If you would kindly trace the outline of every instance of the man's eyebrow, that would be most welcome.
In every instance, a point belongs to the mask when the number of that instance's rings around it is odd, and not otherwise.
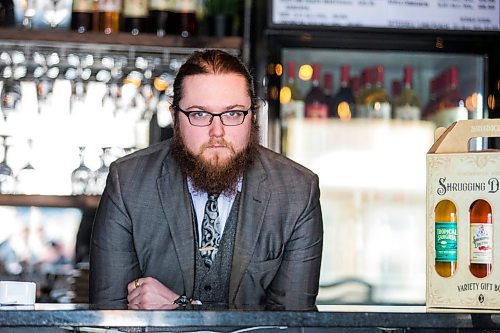
[[[227,105],[226,110],[229,110],[237,108],[242,108],[246,109],[247,107],[242,104],[236,104],[232,105],[228,106]]]
[[[211,111],[206,106],[200,105],[192,105],[185,109],[186,111],[189,110],[193,110]],[[223,110],[242,109],[247,109],[247,107],[245,105],[241,104],[231,104],[233,105],[229,105],[222,109]]]
[[[188,110],[196,109],[199,110],[204,110],[205,112],[206,108],[204,106],[198,105],[191,105],[193,106],[189,106],[189,107],[185,109]]]

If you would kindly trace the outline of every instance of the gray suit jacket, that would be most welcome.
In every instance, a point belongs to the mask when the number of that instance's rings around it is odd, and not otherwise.
[[[191,203],[185,180],[176,162],[171,155],[170,142],[166,141],[129,155],[112,164],[106,185],[93,226],[90,259],[90,303],[121,306],[127,303],[127,284],[138,277],[154,277],[175,292],[190,297],[193,292],[195,258],[194,231]],[[258,157],[244,175],[230,281],[229,303],[236,305],[282,305],[288,308],[313,309],[318,290],[323,234],[318,177],[307,169],[281,155],[260,146]]]

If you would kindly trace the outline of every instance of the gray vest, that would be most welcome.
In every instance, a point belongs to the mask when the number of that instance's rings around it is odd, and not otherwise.
[[[204,303],[222,303],[227,304],[229,296],[229,284],[231,272],[233,252],[234,242],[238,217],[238,210],[240,198],[240,193],[238,192],[231,208],[231,210],[225,225],[218,251],[210,268],[207,268],[204,264],[200,251],[198,251],[198,239],[195,240],[195,277],[193,298],[199,300]],[[197,217],[193,214],[194,220]],[[195,227],[197,222],[194,221]]]

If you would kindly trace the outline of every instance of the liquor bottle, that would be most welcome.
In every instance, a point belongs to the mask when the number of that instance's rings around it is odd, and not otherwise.
[[[148,9],[148,0],[124,0],[123,6],[124,28],[125,32],[129,32],[133,35],[137,35],[146,32],[146,25],[148,21],[149,10]]]
[[[197,1],[195,0],[175,0],[175,8],[172,14],[172,21],[171,19],[174,34],[179,34],[183,37],[195,36],[197,34],[198,24],[197,15],[196,17]]]
[[[162,37],[166,35],[168,26],[167,25],[170,21],[170,14],[175,7],[175,2],[172,0],[150,0],[149,5],[149,12],[150,32],[155,34],[159,37]]]
[[[372,88],[372,68],[366,68],[362,70],[361,79],[361,87],[356,97],[356,101],[357,117],[360,118],[368,118],[368,107],[365,103],[365,97],[371,92]]]
[[[397,80],[393,80],[391,84],[391,93],[392,99],[394,102],[398,98],[401,93],[402,89],[401,88],[401,81]]]
[[[350,78],[350,80],[349,85],[353,94],[355,103],[355,108],[353,111],[352,118],[359,118],[358,102],[360,93],[361,93],[361,80],[360,76],[354,76]]]
[[[15,25],[15,21],[14,4],[13,0],[1,0],[0,3],[0,26],[3,27],[8,27],[13,26]]]
[[[303,98],[296,81],[296,61],[288,61],[286,67],[286,73],[287,79],[284,86],[280,89],[281,125],[281,152],[286,156],[288,149],[288,123],[290,119],[300,119],[304,118],[304,103]]]
[[[488,276],[490,273],[492,268],[493,254],[492,250],[493,242],[493,225],[492,210],[490,205],[487,201],[480,199],[473,202],[470,209],[470,263],[469,268],[471,273],[476,277],[482,278]]]
[[[93,27],[94,7],[94,0],[74,0],[73,5],[71,21],[71,29],[76,31],[80,33],[84,33],[90,31],[92,31]]]
[[[286,66],[286,73],[287,79],[285,85],[281,88],[280,93],[281,115],[281,119],[300,118],[304,118],[304,103],[302,95],[296,81],[296,65],[295,61],[289,61]]]
[[[500,118],[500,79],[498,79],[492,93],[488,95],[487,102],[487,103],[489,110],[489,118]]]
[[[316,63],[312,65],[313,69],[312,80],[312,86],[306,95],[305,100],[305,118],[328,118],[328,107],[325,95],[324,94],[320,87],[320,76],[321,65]]]
[[[438,203],[435,208],[435,269],[438,274],[443,277],[449,277],[455,274],[457,266],[457,214],[456,207],[450,200],[443,200]]]
[[[487,99],[488,113],[488,118],[500,118],[500,79],[497,79],[494,87],[488,95]],[[489,137],[487,140],[487,147],[493,149],[500,149],[500,137]]]
[[[413,68],[410,66],[406,66],[404,69],[403,84],[403,88],[400,94],[395,100],[395,118],[405,120],[418,120],[421,118],[421,114],[420,101],[415,90],[413,88]]]
[[[458,82],[459,72],[456,66],[452,66],[447,70],[443,72],[442,80],[445,88],[443,93],[441,95],[436,104],[436,111],[434,116],[432,119],[438,127],[446,127],[455,121],[468,119],[468,112],[465,106],[465,99],[461,94],[458,87]]]
[[[392,111],[391,102],[389,96],[384,88],[384,67],[381,65],[379,65],[374,68],[375,79],[375,83],[372,89],[365,95],[364,100],[364,104],[367,109],[368,118],[377,119],[390,119]]]
[[[334,108],[333,84],[333,74],[330,72],[325,72],[323,76],[323,89],[327,105],[328,105],[328,117],[334,118],[338,118],[338,116]]]
[[[437,91],[438,93],[438,82],[437,77],[433,77],[429,83],[429,99],[423,111],[422,115],[422,119],[431,120],[431,119],[433,115],[436,111],[436,105],[438,96]]]
[[[99,0],[99,30],[107,34],[115,33],[119,31],[120,23],[121,0]]]
[[[341,120],[350,120],[356,112],[356,104],[355,100],[354,95],[349,85],[350,67],[346,64],[342,64],[340,71],[340,87],[334,98],[334,111]]]

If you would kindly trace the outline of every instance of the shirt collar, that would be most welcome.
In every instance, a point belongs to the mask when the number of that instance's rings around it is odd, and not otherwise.
[[[202,197],[206,197],[208,194],[195,188],[190,177],[187,177],[187,181],[188,189],[191,195],[193,196]],[[242,184],[243,177],[241,175],[238,179],[237,186],[237,192],[241,192]],[[236,196],[235,195],[228,197],[224,195],[220,196],[230,200],[234,198]]]

